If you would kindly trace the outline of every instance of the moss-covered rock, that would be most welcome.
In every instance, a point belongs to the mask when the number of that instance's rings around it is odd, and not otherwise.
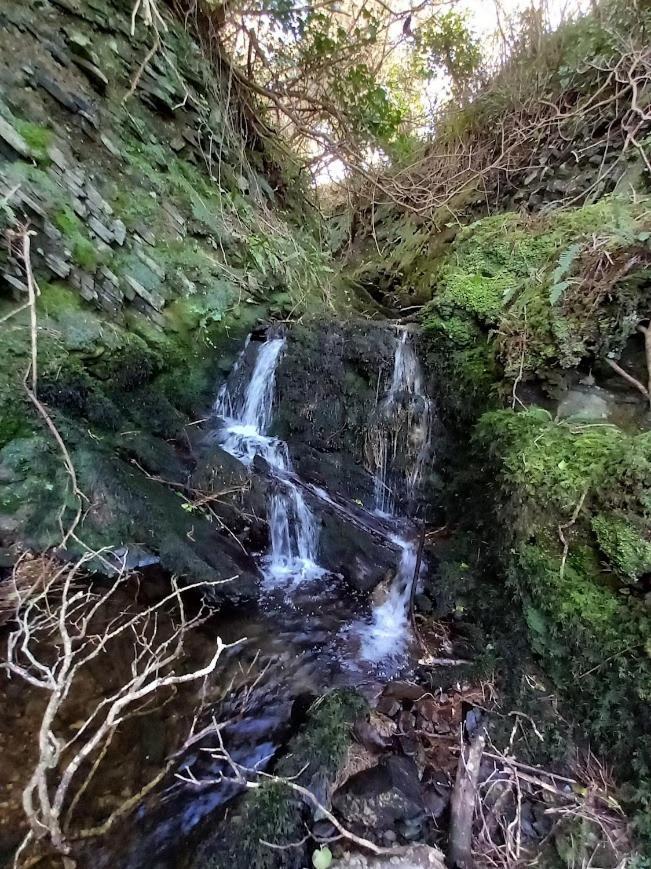
[[[247,795],[239,806],[224,819],[199,848],[191,864],[194,869],[229,869],[236,866],[254,866],[263,869],[299,869],[306,864],[307,857],[304,849],[300,847],[281,850],[269,848],[267,842],[277,845],[295,843],[304,838],[305,823],[312,814],[313,806],[307,804],[293,791],[282,783],[262,781],[261,786]],[[296,736],[291,739],[274,770],[278,776],[292,779],[309,788],[316,775],[323,781],[332,782],[351,742],[351,733],[353,722],[367,710],[367,704],[358,694],[338,689],[316,701],[308,712],[307,719]]]
[[[483,415],[475,432],[475,447],[480,458],[482,496],[489,499],[498,536],[494,547],[512,590],[521,603],[530,641],[561,694],[570,703],[577,726],[629,776],[646,776],[651,760],[645,740],[640,740],[651,691],[651,621],[643,601],[612,580],[612,568],[628,583],[648,567],[648,545],[643,537],[651,526],[647,484],[642,476],[651,458],[651,439],[648,434],[628,435],[613,426],[572,426],[556,423],[543,411],[522,412],[500,411]]]
[[[441,371],[441,380],[452,380],[456,389],[485,395],[491,379],[501,382],[494,392],[505,394],[513,382],[542,381],[552,385],[558,380],[559,370],[575,368],[580,363],[618,354],[651,305],[648,276],[651,257],[648,209],[641,201],[611,197],[592,205],[557,211],[551,216],[526,217],[513,214],[489,216],[461,230],[448,255],[432,263],[428,284],[431,301],[422,314],[423,328],[430,337],[432,364]],[[601,243],[594,245],[597,233]]]
[[[290,165],[284,177],[266,131],[263,139],[253,116],[245,120],[227,79],[199,49],[182,22],[166,9],[165,60],[151,59],[133,95],[124,100],[148,47],[146,27],[131,35],[128,6],[120,0],[62,5],[7,0],[0,37],[0,52],[26,71],[18,77],[0,72],[3,95],[0,110],[27,143],[25,156],[1,152],[0,173],[11,197],[0,206],[2,230],[29,221],[32,233],[31,264],[37,283],[38,394],[74,456],[81,462],[90,509],[84,509],[79,534],[111,546],[146,539],[158,551],[165,541],[165,560],[186,575],[193,564],[202,575],[215,574],[201,550],[192,555],[191,520],[178,495],[146,489],[152,481],[138,479],[140,460],[124,442],[136,436],[142,452],[159,458],[148,470],[181,486],[178,463],[161,448],[166,440],[186,442],[183,426],[204,416],[245,334],[261,319],[349,304],[329,286],[330,265],[318,242],[318,213],[306,203],[304,182]],[[8,511],[1,541],[6,547],[26,532],[32,544],[56,542],[56,498],[70,499],[61,456],[54,443],[45,452],[49,472],[23,461],[19,479],[11,457],[50,434],[22,386],[30,361],[29,312],[15,312],[24,301],[21,247],[0,247],[0,448],[4,448],[2,503]],[[93,63],[109,82],[96,91],[85,70],[73,62],[62,69],[52,58],[67,56],[69,44],[92,46]],[[170,532],[151,535],[136,524],[122,522],[131,508],[140,517],[149,498]],[[92,470],[93,456],[108,478],[105,482]],[[52,496],[39,498],[49,474]],[[102,514],[107,488],[111,509]]]

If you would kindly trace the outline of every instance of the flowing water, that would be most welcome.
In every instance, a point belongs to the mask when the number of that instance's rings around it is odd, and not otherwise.
[[[420,368],[407,331],[397,331],[393,377],[379,408],[385,434],[398,430],[400,436],[390,443],[377,503],[368,509],[300,479],[293,467],[287,443],[269,434],[273,420],[276,371],[286,345],[284,337],[269,337],[265,342],[247,342],[240,359],[216,399],[214,436],[223,448],[254,473],[264,473],[269,481],[267,501],[268,549],[257,557],[263,581],[259,609],[230,617],[214,627],[226,641],[247,635],[249,644],[236,650],[224,664],[223,682],[230,680],[229,669],[240,667],[243,659],[266,660],[273,665],[257,678],[243,705],[238,692],[214,709],[219,720],[234,719],[222,729],[222,739],[237,762],[263,769],[283,743],[295,699],[339,684],[368,689],[408,668],[410,647],[409,600],[418,562],[416,529],[410,518],[397,516],[399,497],[381,495],[392,487],[413,494],[419,483],[429,435],[430,404],[424,392]],[[224,770],[207,751],[215,738],[195,742],[179,759],[173,781],[153,800],[142,806],[137,815],[137,837],[126,846],[122,841],[119,861],[114,852],[96,856],[97,869],[110,865],[130,869],[148,864],[150,854],[156,854],[160,868],[175,866],[175,845],[240,790],[231,784],[215,784]],[[381,535],[397,554],[395,576],[369,601],[353,593],[344,581],[319,564],[319,511],[335,509],[342,519],[373,535]],[[404,465],[408,476],[401,485],[397,464],[402,443],[410,452]],[[244,376],[253,352],[255,357],[249,376]],[[201,779],[213,782],[208,786],[198,784]]]
[[[398,330],[392,378],[388,392],[379,404],[376,418],[369,431],[369,445],[374,473],[375,508],[381,515],[396,516],[398,501],[404,502],[407,506],[412,502],[421,481],[423,467],[428,457],[430,441],[431,403],[425,392],[420,364],[414,350],[408,328]]]
[[[267,434],[272,417],[276,368],[285,343],[283,338],[273,338],[261,345],[250,381],[241,396],[231,394],[227,386],[220,394],[215,408],[218,415],[224,417],[224,425],[220,437],[223,449],[249,466],[257,455],[267,462],[277,484],[268,506],[268,521],[270,530],[271,546],[263,561],[263,572],[268,585],[288,580],[292,583],[320,576],[323,572],[316,560],[318,537],[316,519],[306,504],[299,486],[292,481],[293,470],[286,443]]]

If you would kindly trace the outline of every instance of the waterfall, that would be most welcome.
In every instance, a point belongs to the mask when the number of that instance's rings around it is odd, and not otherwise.
[[[408,606],[417,560],[417,544],[395,536],[394,542],[401,547],[401,556],[396,575],[389,588],[385,600],[374,607],[370,624],[364,626],[360,633],[360,657],[367,662],[379,662],[389,659],[400,659],[405,652],[410,633]]]
[[[256,456],[262,457],[268,464],[274,479],[273,490],[268,502],[268,520],[270,531],[270,550],[263,560],[265,579],[271,584],[288,578],[297,581],[322,575],[323,571],[317,564],[318,531],[315,519],[304,499],[301,490],[289,477],[293,471],[286,442],[267,434],[272,418],[276,371],[285,343],[284,338],[271,338],[260,346],[250,380],[241,394],[232,394],[227,385],[220,390],[215,407],[216,414],[225,420],[220,436],[222,448],[246,465],[250,465]]]
[[[402,329],[397,337],[392,379],[388,392],[379,404],[375,419],[370,427],[367,442],[367,449],[373,469],[375,509],[383,515],[395,516],[398,500],[412,501],[421,480],[423,467],[427,458],[430,440],[431,404],[424,390],[420,365],[412,344],[408,330]]]
[[[422,375],[419,362],[411,342],[409,332],[405,329],[397,336],[392,379],[388,392],[379,404],[375,422],[371,429],[371,451],[375,466],[375,508],[378,513],[396,518],[398,495],[403,493],[407,502],[413,501],[421,480],[424,466],[429,454],[431,417],[431,403],[424,390]],[[418,544],[397,534],[391,540],[401,548],[401,556],[395,578],[384,592],[384,599],[375,603],[370,623],[357,628],[360,639],[360,658],[370,662],[400,660],[406,649],[409,637],[409,602],[418,560]]]

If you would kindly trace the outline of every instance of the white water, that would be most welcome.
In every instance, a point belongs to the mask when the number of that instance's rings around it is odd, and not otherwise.
[[[373,608],[371,623],[358,627],[360,642],[360,656],[363,661],[378,663],[387,660],[400,661],[405,654],[410,636],[409,614],[408,610],[411,588],[416,567],[417,555],[417,546],[414,542],[395,537],[394,542],[401,547],[402,552],[396,576],[392,582],[385,601]]]
[[[227,385],[220,391],[215,408],[216,413],[224,418],[221,446],[245,465],[250,465],[256,456],[262,457],[268,464],[274,476],[276,487],[269,500],[268,516],[271,542],[270,550],[263,560],[265,579],[270,586],[282,582],[294,584],[306,579],[321,576],[324,571],[317,564],[318,531],[315,519],[307,505],[299,488],[288,476],[292,469],[286,443],[266,434],[272,418],[276,369],[285,343],[283,338],[267,340],[259,349],[251,379],[241,396],[231,395]]]
[[[403,482],[411,498],[421,482],[423,467],[427,458],[430,436],[431,404],[424,390],[420,365],[410,341],[408,331],[404,330],[397,340],[392,380],[388,391],[380,406],[381,415],[385,426],[380,438],[375,477],[375,509],[382,516],[396,517],[396,501],[394,487],[396,476],[390,469],[391,459],[395,458],[398,447],[398,433],[405,422],[405,409],[407,427],[405,447],[413,458],[405,470]],[[374,607],[370,623],[356,628],[360,638],[360,655],[363,660],[377,662],[388,660],[400,661],[404,655],[410,638],[409,607],[412,584],[417,581],[416,572],[418,547],[415,541],[396,536],[391,540],[401,548],[401,556],[396,575],[389,588],[383,601]]]
[[[377,430],[374,479],[375,508],[379,514],[386,516],[396,516],[396,489],[403,485],[409,498],[413,496],[421,480],[423,467],[427,457],[430,438],[431,404],[423,388],[422,372],[407,329],[403,329],[397,338],[392,379],[388,392],[379,406],[379,426]],[[401,475],[392,468],[400,446],[409,460]]]
[[[322,576],[326,571],[317,564],[318,530],[316,521],[303,496],[305,488],[353,522],[364,524],[363,511],[334,500],[326,490],[311,484],[301,484],[292,467],[286,443],[267,434],[272,418],[276,369],[285,345],[284,338],[273,338],[261,344],[249,383],[232,395],[227,386],[221,389],[214,410],[225,420],[220,439],[223,448],[248,466],[258,455],[267,462],[274,479],[273,490],[268,501],[268,519],[270,531],[270,549],[262,560],[266,587],[291,587],[304,581]],[[373,607],[370,619],[356,621],[344,631],[357,640],[359,658],[368,663],[401,666],[410,640],[409,602],[417,561],[417,544],[397,533],[374,526],[375,533],[383,533],[401,552],[396,574],[389,587],[381,592],[385,597]],[[404,425],[405,415],[408,423],[407,442],[415,456],[404,482],[411,492],[419,483],[429,440],[430,403],[424,392],[421,370],[408,334],[405,330],[397,339],[392,382],[379,408],[387,430]],[[386,481],[389,474],[389,437],[384,442],[383,461],[376,477],[376,510],[386,517],[385,525],[399,529],[403,523],[395,514],[395,498]]]

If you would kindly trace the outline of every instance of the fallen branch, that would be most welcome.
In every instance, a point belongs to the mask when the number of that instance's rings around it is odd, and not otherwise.
[[[261,777],[267,780],[286,787],[296,793],[309,803],[338,830],[342,837],[377,855],[393,855],[400,853],[400,849],[382,847],[369,840],[357,835],[342,825],[335,815],[322,804],[310,790],[298,784],[291,779],[264,772],[258,769],[244,766],[236,762],[225,747],[219,726],[215,726],[215,730],[219,743],[219,748],[210,751],[210,756],[215,760],[225,762],[231,770],[233,774],[229,776],[220,775],[218,779],[198,780],[188,768],[186,777],[177,772],[176,777],[183,781],[196,785],[219,784],[225,781],[240,785],[247,789],[257,789],[263,786],[263,782],[249,779],[248,776]]]
[[[610,358],[606,358],[606,363],[618,374],[636,389],[648,400],[650,399],[650,394],[648,389],[636,378],[627,372],[616,362]]]
[[[575,524],[589,490],[586,488],[582,494],[577,504],[569,521],[558,526],[558,531],[559,537],[563,546],[563,552],[561,561],[560,574],[561,580],[564,576],[566,563],[569,552],[569,542],[565,536],[565,532]]]
[[[457,773],[451,803],[448,857],[450,866],[468,869],[473,866],[472,853],[472,831],[480,766],[486,739],[485,729],[481,727],[472,739],[470,746],[464,749],[460,756],[457,768]]]

